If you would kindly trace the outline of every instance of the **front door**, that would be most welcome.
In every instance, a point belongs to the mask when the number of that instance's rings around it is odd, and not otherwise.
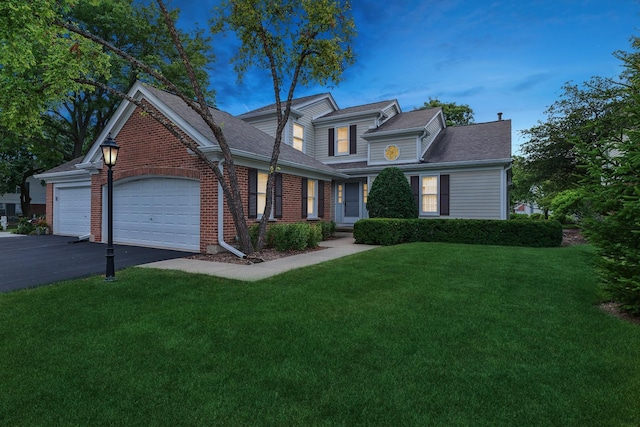
[[[360,219],[361,204],[360,203],[360,183],[356,182],[357,183],[345,183],[344,217],[344,222],[349,223],[353,223]]]

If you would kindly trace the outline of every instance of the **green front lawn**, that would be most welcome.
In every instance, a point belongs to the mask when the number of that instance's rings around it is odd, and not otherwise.
[[[383,248],[296,271],[256,283],[245,283],[204,276],[136,268],[117,273],[118,281],[109,284],[99,277],[0,295],[0,425],[17,426],[89,425],[335,425],[640,426],[640,327],[612,317],[599,310],[596,278],[590,263],[593,252],[586,246],[545,249],[418,243]]]

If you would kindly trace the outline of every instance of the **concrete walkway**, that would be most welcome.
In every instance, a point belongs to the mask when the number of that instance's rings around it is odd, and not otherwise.
[[[258,281],[287,271],[320,263],[376,248],[379,246],[355,244],[351,233],[336,233],[336,239],[322,242],[319,245],[325,249],[256,264],[246,265],[215,262],[182,258],[162,261],[141,265],[141,267],[186,271],[184,272],[207,274],[219,277],[247,281]]]
[[[25,235],[16,234],[9,232],[0,230],[0,238],[4,238],[17,237],[23,236]]]

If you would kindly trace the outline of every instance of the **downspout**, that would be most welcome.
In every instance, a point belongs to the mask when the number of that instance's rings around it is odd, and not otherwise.
[[[247,255],[242,252],[224,241],[224,196],[221,184],[218,179],[218,242],[221,247],[239,257],[239,258],[246,259]],[[222,175],[224,173],[223,164],[225,159],[223,159],[218,162],[218,167]]]

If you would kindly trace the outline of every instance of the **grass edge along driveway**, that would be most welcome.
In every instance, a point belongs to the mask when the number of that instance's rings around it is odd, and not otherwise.
[[[503,425],[619,426],[640,424],[640,328],[606,315],[597,308],[599,297],[589,246],[545,249],[418,243],[382,248],[249,284],[206,276],[136,268],[123,271],[112,285],[97,277],[0,296],[0,426],[77,425]]]

